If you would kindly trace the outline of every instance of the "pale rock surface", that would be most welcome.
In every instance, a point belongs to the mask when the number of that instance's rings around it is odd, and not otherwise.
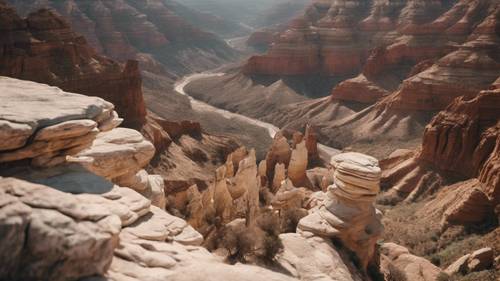
[[[149,163],[155,152],[155,148],[150,142],[146,141],[140,133],[134,130],[125,128],[117,128],[108,132],[100,133],[90,148],[83,150],[71,158],[71,162],[79,163],[86,168],[96,174],[111,180],[124,175],[136,173]]]
[[[17,149],[27,144],[28,140],[37,130],[59,124],[58,126],[42,130],[38,140],[42,141],[51,139],[56,137],[47,138],[47,133],[51,134],[55,133],[66,137],[83,136],[96,126],[91,121],[97,121],[105,114],[113,110],[113,105],[99,98],[80,95],[64,92],[58,88],[33,82],[4,77],[0,77],[0,98],[2,102],[2,108],[0,112],[1,140],[0,151]],[[50,110],[46,107],[50,103]],[[67,121],[73,121],[61,125]]]
[[[286,138],[280,131],[275,136],[271,147],[268,152],[266,156],[266,163],[267,171],[266,173],[268,178],[273,178],[273,169],[278,162],[286,165],[284,166],[288,166],[290,160],[291,154],[291,149]]]
[[[35,184],[12,178],[0,178],[0,221],[2,236],[0,243],[2,264],[0,268],[0,278],[9,280],[67,280],[95,274],[104,274],[110,265],[113,255],[113,251],[118,243],[118,237],[121,227],[120,219],[107,209],[86,202],[84,198],[64,193],[42,185]],[[87,197],[99,197],[96,195],[87,195]]]
[[[352,251],[356,253],[361,262],[362,267],[366,268],[374,256],[375,252],[375,245],[383,230],[380,218],[373,205],[376,195],[379,190],[379,184],[381,172],[376,159],[372,157],[358,153],[343,153],[332,157],[331,163],[334,169],[334,184],[328,187],[328,191],[322,196],[317,196],[315,207],[310,210],[310,214],[299,221],[298,228],[300,232],[310,232],[321,237],[337,238]]]
[[[484,270],[492,266],[494,260],[494,256],[493,249],[488,247],[487,248],[483,248],[475,251],[471,254],[468,260],[467,267],[468,271],[471,272],[479,271]]]
[[[388,263],[392,263],[397,268],[403,272],[408,280],[417,281],[435,281],[438,275],[442,272],[440,268],[435,266],[429,261],[424,258],[410,254],[407,248],[393,243],[383,243],[380,250],[383,255],[382,258],[382,268],[386,268]]]
[[[289,165],[288,166],[288,176],[292,182],[296,186],[305,186],[305,182],[307,178],[306,173],[308,162],[308,152],[305,141],[301,141],[303,142],[298,143],[295,149],[292,151]]]
[[[280,187],[282,183],[286,178],[286,170],[285,165],[281,163],[277,163],[274,170],[274,177],[272,183],[272,187],[271,191],[274,192],[276,192]]]
[[[466,254],[458,259],[446,268],[444,272],[448,274],[448,275],[461,274],[465,274],[467,271],[467,263],[469,259],[470,255],[471,254]]]
[[[363,280],[362,277],[352,273],[351,272],[331,242],[326,239],[320,237],[314,236],[308,238],[296,233],[286,233],[279,236],[283,244],[284,250],[278,254],[276,258],[279,264],[285,269],[294,277],[304,281],[358,281]]]
[[[257,168],[255,150],[252,149],[244,159],[239,162],[239,166],[234,178],[234,185],[242,187],[245,191],[245,200],[238,203],[243,204],[245,208],[248,215],[249,224],[252,224],[255,220],[257,216],[259,208],[259,195],[260,185],[258,176],[257,172]]]
[[[306,196],[306,192],[304,188],[298,188],[294,186],[290,179],[287,179],[282,182],[281,186],[273,198],[271,204],[275,209],[282,210],[289,210],[293,209],[302,208],[302,206]]]

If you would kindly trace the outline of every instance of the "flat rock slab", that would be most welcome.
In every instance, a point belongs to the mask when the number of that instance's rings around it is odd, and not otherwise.
[[[82,164],[86,168],[96,174],[104,177],[108,179],[114,179],[128,175],[134,175],[149,163],[155,152],[155,148],[150,142],[145,140],[143,136],[137,131],[125,128],[116,128],[111,131],[100,133],[90,148],[84,150],[75,155],[70,161]]]
[[[65,92],[58,88],[38,83],[5,77],[0,77],[0,151],[15,149],[24,146],[31,135],[39,129],[72,120],[77,120],[88,119],[92,120],[96,119],[105,112],[112,110],[114,106],[110,103],[100,98],[87,96]]]

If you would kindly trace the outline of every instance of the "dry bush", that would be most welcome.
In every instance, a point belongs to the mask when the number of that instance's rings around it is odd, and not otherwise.
[[[258,256],[261,262],[268,264],[273,262],[276,255],[283,247],[282,243],[278,235],[281,233],[280,227],[279,218],[276,214],[270,212],[266,212],[261,214],[257,220],[257,224],[258,228],[262,231],[262,242],[261,244],[263,249]]]
[[[246,256],[251,254],[255,251],[256,238],[253,232],[247,227],[243,224],[244,225],[240,225],[229,227],[224,228],[221,239],[222,245],[228,252],[228,256],[227,258],[230,263],[242,262],[246,262]]]
[[[242,220],[240,224],[234,224],[226,226],[222,232],[220,239],[223,248],[227,249],[228,255],[227,259],[230,263],[243,262],[241,263],[252,262],[267,264],[272,264],[276,255],[283,247],[279,236],[280,232],[279,223],[279,218],[270,212],[263,212],[257,219],[255,226],[246,226]]]

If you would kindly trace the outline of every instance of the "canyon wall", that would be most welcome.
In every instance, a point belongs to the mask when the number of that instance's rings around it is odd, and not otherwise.
[[[142,69],[159,73],[168,72],[179,75],[212,68],[234,58],[236,54],[221,40],[211,33],[205,31],[188,22],[182,15],[176,14],[176,9],[180,9],[179,5],[174,2],[133,0],[125,1],[83,1],[79,0],[65,1],[22,1],[10,0],[6,2],[13,5],[20,13],[24,15],[42,8],[51,8],[68,20],[76,31],[84,35],[92,46],[99,52],[111,58],[122,62],[128,59],[140,60]],[[154,65],[159,62],[163,66],[159,69]],[[191,56],[198,56],[198,60],[190,60]]]
[[[91,95],[96,95],[111,101],[116,105],[118,113],[125,118],[124,126],[139,128],[145,123],[146,110],[142,94],[141,77],[137,61],[128,61],[125,65],[121,65],[97,54],[93,48],[88,45],[84,37],[72,31],[68,23],[59,16],[48,10],[40,10],[30,14],[24,19],[20,18],[13,9],[0,2],[0,8],[2,31],[0,38],[1,55],[0,60],[0,74],[2,75],[45,83],[62,88],[67,91]]]

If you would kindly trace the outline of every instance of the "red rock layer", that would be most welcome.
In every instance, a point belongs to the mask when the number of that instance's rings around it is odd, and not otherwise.
[[[66,91],[101,97],[115,104],[118,112],[125,120],[125,126],[139,128],[145,121],[146,111],[142,95],[141,80],[137,61],[129,61],[123,66],[106,58],[97,55],[94,49],[88,45],[84,37],[73,32],[67,23],[59,16],[48,10],[42,10],[29,14],[26,19],[21,19],[14,10],[0,3],[0,71],[0,75],[8,76],[57,86]]]
[[[498,54],[500,39],[498,31],[500,27],[500,3],[490,5],[489,14],[474,30],[468,40],[457,49],[437,61],[434,65],[419,73],[405,80],[398,91],[384,102],[392,109],[433,111],[443,109],[455,98],[463,95],[469,97],[475,96],[478,91],[488,88],[498,77],[500,73],[500,58]]]
[[[232,50],[212,34],[204,31],[191,24],[172,10],[171,6],[181,6],[175,2],[140,0],[69,0],[65,1],[51,0],[45,1],[29,0],[25,1],[7,0],[22,14],[26,14],[40,8],[48,8],[56,11],[71,23],[74,29],[89,39],[89,43],[101,53],[116,60],[124,62],[129,59],[140,59],[145,58],[144,54],[150,55],[170,71],[177,73],[184,73],[191,69],[198,70],[216,66],[220,63],[235,56]],[[185,58],[185,54],[179,56],[179,52],[190,52],[190,54],[199,54],[200,58],[207,54],[196,50],[201,49],[210,53],[207,59],[203,58],[197,61]]]
[[[461,97],[456,99],[447,108],[436,115],[425,130],[421,150],[410,158],[404,158],[397,164],[393,163],[386,167],[382,181],[386,186],[392,188],[389,193],[410,200],[415,200],[424,195],[435,192],[449,183],[458,182],[453,185],[444,188],[430,204],[429,208],[442,215],[442,223],[462,224],[481,223],[493,218],[495,209],[500,203],[500,109],[500,89],[482,91],[474,98]],[[457,179],[469,179],[465,181],[457,182]]]
[[[429,163],[438,169],[458,173],[467,177],[473,177],[477,176],[479,170],[494,148],[498,132],[493,128],[500,119],[500,90],[492,90],[490,91],[482,91],[476,98],[470,99],[463,97],[457,98],[447,109],[438,113],[426,128],[424,134],[420,159]],[[489,131],[485,129],[492,127]]]
[[[463,78],[469,85],[466,90],[475,93],[491,83],[491,74],[498,74],[498,58],[488,59],[495,46],[498,50],[498,4],[493,1],[475,0],[458,0],[447,3],[440,1],[420,1],[416,0],[398,1],[325,1],[315,1],[308,9],[303,17],[292,22],[287,30],[276,39],[267,54],[250,58],[244,68],[245,74],[284,75],[296,75],[319,74],[328,76],[349,75],[362,72],[364,78],[357,77],[346,81],[340,88],[332,90],[333,99],[370,103],[377,101],[396,89],[403,79],[407,79],[403,85],[402,93],[386,102],[391,104],[391,108],[421,110],[442,110],[456,97],[464,94],[453,87]],[[423,72],[419,78],[408,78],[418,73],[413,67],[423,61],[433,61],[456,50],[456,52],[438,62],[435,67]],[[469,75],[473,71],[482,71],[483,78],[476,78]],[[457,50],[458,45],[468,41]],[[375,84],[381,89],[374,89]]]

